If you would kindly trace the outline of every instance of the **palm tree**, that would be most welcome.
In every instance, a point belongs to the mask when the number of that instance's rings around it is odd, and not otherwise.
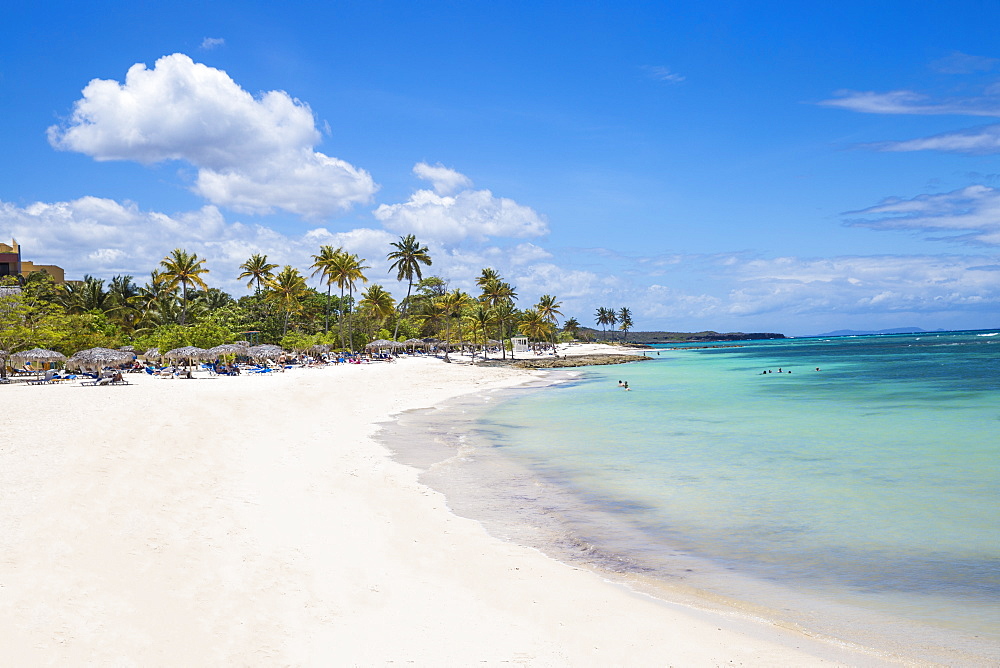
[[[501,347],[503,358],[506,359],[506,341],[507,337],[506,324],[517,319],[518,312],[514,305],[513,301],[503,301],[493,308],[496,322],[499,324],[500,330]]]
[[[620,323],[620,328],[624,333],[623,340],[622,338],[623,344],[627,339],[628,331],[632,328],[633,324],[631,316],[631,311],[626,307],[622,307],[618,314],[618,319]]]
[[[283,338],[287,332],[289,319],[291,314],[301,309],[300,299],[306,292],[307,288],[305,280],[298,270],[286,264],[278,274],[268,281],[267,287],[272,291],[267,294],[269,298],[276,302],[285,313],[282,334]]]
[[[385,320],[395,311],[395,301],[391,294],[382,286],[378,284],[373,284],[361,295],[362,299],[359,303],[359,307],[372,318],[376,329],[380,329]]]
[[[479,302],[468,317],[473,333],[473,343],[475,344],[475,333],[478,331],[482,332],[484,349],[483,354],[484,360],[487,356],[488,336],[490,326],[494,321],[494,314],[492,309],[483,303]],[[475,345],[473,347],[473,362],[475,357]]]
[[[607,321],[612,333],[611,337],[612,343],[614,340],[614,336],[613,334],[615,326],[618,322],[618,316],[616,311],[612,308],[607,309]]]
[[[84,313],[88,311],[97,310],[104,311],[113,304],[109,301],[109,293],[104,290],[104,280],[86,274],[82,283],[67,283],[60,286],[58,300],[69,313]]]
[[[521,320],[518,326],[519,331],[530,339],[537,341],[547,339],[550,329],[552,329],[552,325],[537,309],[530,309],[523,312]]]
[[[353,301],[353,292],[358,281],[365,283],[369,281],[362,271],[371,267],[363,264],[366,260],[345,251],[337,254],[336,259],[331,265],[329,273],[333,281],[337,284],[341,291],[341,306],[339,313],[341,340],[341,347],[345,349],[342,317],[345,310],[350,309],[350,305]],[[353,349],[351,314],[348,312],[348,337],[351,341],[351,349]],[[348,295],[351,299],[350,303],[344,303],[344,290],[348,290]]]
[[[179,302],[176,288],[168,288],[166,277],[159,271],[155,269],[151,272],[149,282],[139,289],[139,301],[142,312],[139,320],[145,328],[176,322],[179,318],[178,310]]]
[[[492,281],[498,281],[502,280],[498,272],[490,267],[482,268],[481,275],[476,280],[477,287],[483,289],[486,285]]]
[[[471,300],[470,296],[457,288],[440,298],[441,307],[445,317],[446,327],[446,350],[444,360],[450,362],[449,354],[450,350],[450,331],[452,320],[460,317],[462,311]],[[461,345],[461,326],[459,329]]]
[[[578,338],[578,332],[580,324],[575,317],[569,317],[564,323],[563,330],[571,334],[574,339]]]
[[[559,311],[561,303],[556,301],[554,296],[546,294],[541,297],[535,308],[544,319],[553,325],[552,330],[552,338],[553,352],[555,353],[556,347],[555,334],[558,317],[563,314]]]
[[[505,337],[505,326],[514,312],[513,304],[518,295],[511,285],[500,280],[491,269],[483,269],[483,275],[477,280],[482,290],[481,298],[495,310],[500,331],[499,337],[502,344]],[[487,272],[492,272],[493,276],[483,279]],[[501,346],[505,359],[505,346]]]
[[[192,300],[192,304],[199,304],[205,308],[207,312],[212,312],[234,303],[233,298],[227,293],[217,288],[210,288],[206,291],[198,293],[197,297]]]
[[[408,280],[408,288],[406,297],[403,301],[401,315],[397,320],[393,336],[394,340],[398,335],[399,319],[404,318],[408,308],[410,295],[412,288],[414,276],[419,280],[422,276],[421,264],[430,266],[432,261],[428,253],[428,248],[419,244],[414,235],[410,234],[391,244],[397,250],[390,252],[387,256],[387,260],[394,260],[389,271],[397,270],[397,281]]]
[[[108,310],[114,321],[128,330],[134,329],[140,315],[139,306],[140,300],[139,291],[131,275],[116,275],[112,279],[108,289],[108,302],[110,306]]]
[[[205,259],[199,259],[196,253],[190,253],[179,248],[174,250],[159,263],[163,268],[163,275],[169,287],[181,286],[182,292],[182,310],[180,323],[183,327],[186,323],[187,307],[187,293],[189,284],[207,291],[208,287],[200,276],[210,271],[203,267]]]
[[[343,249],[339,247],[335,249],[329,245],[323,245],[320,249],[320,253],[312,256],[314,263],[310,266],[313,270],[312,277],[319,273],[323,282],[325,282],[327,287],[327,298],[326,303],[324,332],[328,332],[329,328],[330,294],[334,280],[331,272],[341,254],[343,254]]]
[[[247,284],[247,288],[252,287],[256,282],[256,294],[259,295],[262,285],[266,283],[273,278],[273,270],[279,266],[267,262],[267,255],[258,253],[252,255],[248,260],[238,267],[244,270],[238,277],[238,281],[246,278],[250,279]]]
[[[606,339],[606,326],[608,323],[608,309],[604,307],[599,307],[596,312],[595,316],[597,324],[602,325],[602,338]]]

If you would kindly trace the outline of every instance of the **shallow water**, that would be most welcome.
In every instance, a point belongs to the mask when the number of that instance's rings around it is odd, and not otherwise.
[[[400,457],[428,469],[427,482],[445,491],[454,509],[482,520],[496,533],[541,547],[561,558],[580,559],[602,569],[640,576],[647,589],[665,586],[697,596],[743,602],[746,610],[839,638],[929,660],[997,660],[1000,631],[1000,338],[987,332],[755,342],[745,346],[688,350],[660,349],[655,362],[590,369],[544,390],[522,390],[468,400],[449,409],[404,417],[411,444]],[[617,387],[618,379],[629,380],[629,393]],[[414,429],[426,434],[414,444]]]

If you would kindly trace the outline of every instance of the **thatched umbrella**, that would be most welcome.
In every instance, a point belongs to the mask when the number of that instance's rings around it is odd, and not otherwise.
[[[329,352],[334,347],[330,344],[314,344],[307,349],[314,354],[321,354]]]
[[[206,353],[206,357],[211,358],[227,355],[247,355],[250,347],[237,344],[220,344],[205,351]]]
[[[383,339],[378,339],[373,341],[366,345],[366,349],[380,349],[391,348],[395,346],[396,342]]]
[[[23,363],[31,361],[44,362],[49,362],[66,360],[66,356],[56,351],[39,348],[35,348],[30,350],[11,353],[10,358],[14,360],[18,360]]]
[[[75,368],[91,366],[97,369],[110,364],[117,364],[134,359],[134,354],[106,348],[97,347],[77,352],[65,361],[68,368]]]
[[[161,356],[159,348],[154,347],[149,349],[144,353],[140,356],[148,359],[155,358],[159,359]]]
[[[253,346],[248,349],[247,354],[251,357],[258,359],[275,358],[284,354],[284,350],[279,346],[271,344],[262,344],[257,346]]]
[[[202,348],[194,346],[184,346],[163,353],[162,357],[172,360],[186,360],[189,366],[191,361],[204,359],[207,351]]]
[[[118,348],[119,351],[134,353],[135,349],[134,346],[128,345],[130,346],[123,346]]]
[[[65,360],[66,356],[59,352],[35,347],[37,348],[29,350],[16,352],[10,355],[10,359],[18,363],[23,364],[33,362],[52,362]],[[38,368],[36,370],[36,375],[40,373],[42,369]]]

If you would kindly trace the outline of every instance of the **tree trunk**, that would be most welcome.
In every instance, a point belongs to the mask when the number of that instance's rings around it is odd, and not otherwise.
[[[353,315],[354,311],[353,306],[353,286],[349,288],[348,294],[349,300],[350,298],[351,309],[348,314],[348,341],[350,344],[349,348],[352,354],[354,352],[353,347]]]
[[[182,310],[181,321],[180,323],[182,327],[186,325],[186,310],[187,306],[186,289],[186,283],[182,282]]]
[[[329,328],[329,316],[331,293],[331,285],[328,281],[328,288],[325,313],[325,318],[324,333],[328,334]]]
[[[412,285],[412,278],[408,284],[408,289],[406,297],[403,302],[401,311],[401,315],[397,319],[394,330],[393,337],[394,342],[398,337],[398,333],[399,323],[402,317],[405,317],[406,311],[407,313],[409,303],[408,302],[411,293]]]
[[[343,319],[344,297],[344,291],[342,286],[341,288],[341,302],[338,309],[338,326],[340,335],[341,347],[342,350],[346,348],[345,344],[344,335]]]

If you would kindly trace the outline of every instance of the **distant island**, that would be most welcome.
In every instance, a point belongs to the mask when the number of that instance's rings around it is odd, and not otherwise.
[[[943,329],[931,330],[927,330],[917,327],[903,327],[878,330],[838,330],[815,335],[816,336],[852,336],[875,335],[904,334],[939,332],[948,331]]]
[[[682,342],[720,342],[773,339],[785,339],[785,335],[778,333],[749,333],[737,332],[721,333],[713,331],[689,332],[643,331],[628,332],[626,343],[643,344],[673,343]],[[582,327],[578,331],[581,338],[594,341],[622,341],[622,331],[605,331]]]

